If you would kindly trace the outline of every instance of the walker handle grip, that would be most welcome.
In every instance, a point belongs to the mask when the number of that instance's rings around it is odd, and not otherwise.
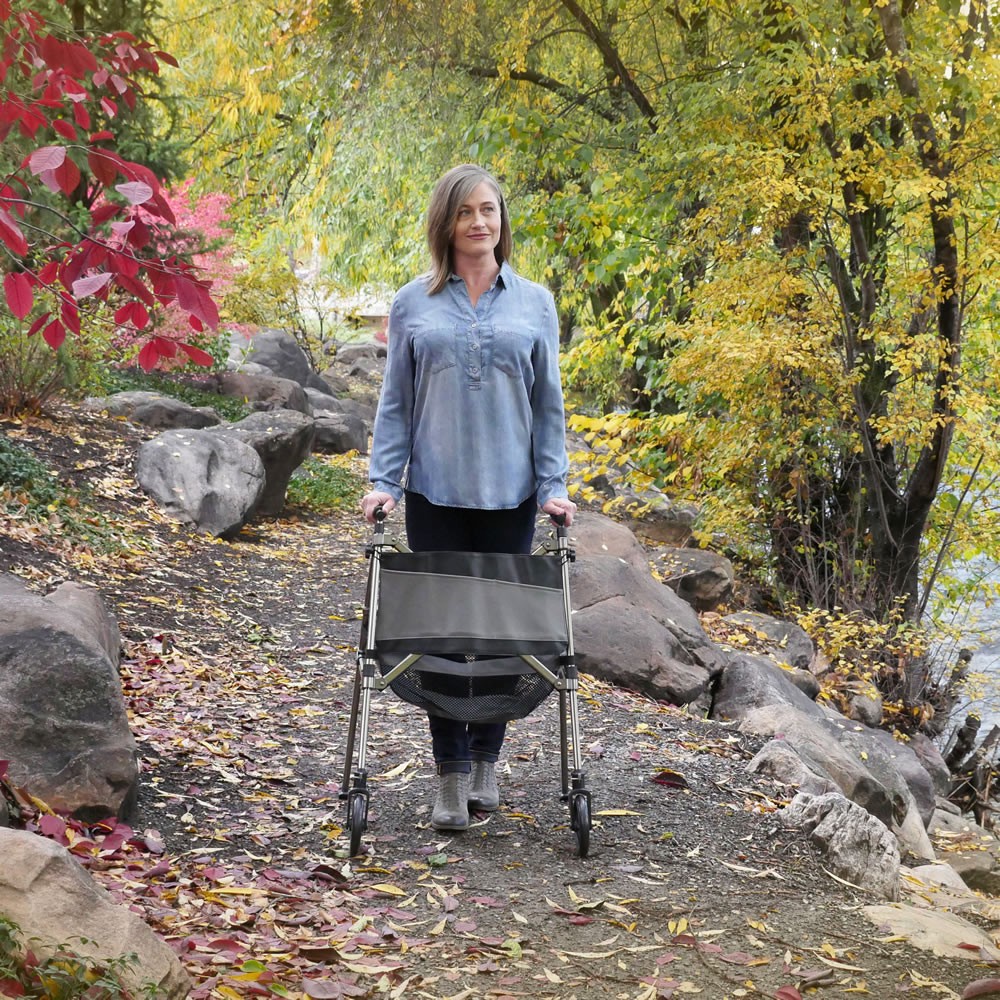
[[[380,523],[386,520],[388,515],[381,503],[373,510],[373,516],[376,522]]]

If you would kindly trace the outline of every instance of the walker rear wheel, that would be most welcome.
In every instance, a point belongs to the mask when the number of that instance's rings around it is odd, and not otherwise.
[[[577,842],[577,852],[579,857],[586,858],[589,851],[591,825],[589,796],[584,792],[578,792],[570,798],[571,827],[575,834]]]
[[[367,827],[368,799],[365,793],[352,791],[349,796],[347,825],[350,832],[350,856],[355,858],[360,852],[362,837]]]

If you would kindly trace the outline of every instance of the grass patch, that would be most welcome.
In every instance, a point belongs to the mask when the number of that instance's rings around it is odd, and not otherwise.
[[[0,995],[52,1000],[84,1000],[154,1000],[161,993],[154,984],[149,984],[136,991],[127,988],[121,979],[138,965],[138,957],[132,954],[112,959],[103,964],[82,958],[68,945],[61,945],[51,957],[40,958],[22,944],[20,928],[0,913]]]
[[[339,456],[323,460],[314,456],[307,459],[294,473],[289,483],[287,497],[289,502],[319,513],[324,513],[357,504],[365,491],[365,481],[347,466],[348,458]]]
[[[237,422],[253,412],[240,398],[224,395],[206,388],[200,388],[195,384],[155,372],[147,373],[137,369],[109,369],[100,379],[100,391],[108,395],[119,392],[130,391],[158,392],[194,406],[208,406],[214,408],[221,418],[229,422]]]
[[[121,537],[91,505],[85,493],[60,486],[57,474],[31,451],[0,435],[0,508],[38,523],[48,523],[69,541],[84,544],[100,552],[111,552],[121,550],[125,544]]]

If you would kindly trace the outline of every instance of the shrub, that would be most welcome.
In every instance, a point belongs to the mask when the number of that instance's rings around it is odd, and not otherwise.
[[[0,412],[10,417],[20,413],[39,413],[67,382],[67,347],[63,347],[57,352],[50,349],[40,336],[27,337],[26,325],[0,312]]]
[[[138,963],[137,955],[131,954],[112,959],[103,965],[81,957],[68,945],[60,945],[52,956],[40,958],[22,944],[19,926],[0,913],[0,995],[52,1000],[140,1000],[155,1000],[159,992],[154,984],[143,986],[138,993],[127,988],[121,977]]]
[[[364,492],[364,484],[360,476],[348,467],[349,457],[336,457],[325,460],[309,457],[292,476],[287,491],[288,502],[322,513],[357,503]]]

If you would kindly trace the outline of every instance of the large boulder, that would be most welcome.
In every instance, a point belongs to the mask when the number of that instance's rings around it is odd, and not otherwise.
[[[254,511],[265,488],[265,471],[263,463],[254,448],[235,436],[223,437],[218,432],[173,430],[165,432],[139,446],[136,474],[140,486],[158,502],[169,515],[217,537],[227,538],[236,535]]]
[[[712,718],[739,722],[741,730],[784,740],[816,778],[833,781],[846,797],[859,804],[895,831],[903,847],[920,858],[933,858],[934,852],[923,826],[933,810],[933,785],[914,752],[882,731],[870,729],[812,701],[796,685],[788,672],[764,657],[745,655],[735,656],[719,678],[711,711]]]
[[[361,418],[349,413],[328,413],[317,417],[315,421],[315,435],[312,449],[316,452],[326,454],[343,454],[350,451],[355,451],[367,455],[370,432],[368,425]]]
[[[687,704],[704,699],[711,679],[726,663],[726,654],[709,640],[692,608],[652,578],[643,551],[627,530],[598,521],[596,535],[586,525],[589,514],[574,526],[577,559],[571,570],[571,588],[574,611],[574,632],[580,668],[588,673],[674,704]]]
[[[699,612],[711,611],[729,600],[732,596],[735,579],[735,572],[731,562],[717,553],[699,549],[666,547],[657,552],[653,560],[653,564],[663,583]]]
[[[296,382],[304,388],[311,388],[327,393],[332,390],[325,380],[316,373],[306,353],[291,333],[281,329],[265,328],[257,331],[247,342],[244,356],[245,361],[240,370],[248,370],[251,365],[265,369],[268,373]]]
[[[812,640],[802,628],[791,622],[760,613],[743,611],[726,616],[723,620],[728,624],[735,625],[752,630],[768,642],[768,653],[777,661],[801,669],[808,669],[814,660],[816,653],[815,646]]]
[[[387,355],[387,345],[381,342],[372,341],[348,343],[338,346],[335,357],[335,362],[349,367],[354,365],[357,361],[365,359],[384,359]]]
[[[252,447],[259,457],[265,470],[265,482],[254,512],[268,516],[278,515],[284,507],[287,487],[292,474],[312,452],[315,429],[314,419],[291,409],[252,413],[237,423],[214,432],[221,440],[236,440]]]
[[[95,589],[64,585],[46,597],[30,592],[11,576],[0,577],[4,612],[0,620],[0,759],[10,760],[10,779],[53,807],[92,822],[113,815],[128,819],[135,806],[138,781],[137,750],[129,725],[117,670],[120,638]]]
[[[225,372],[216,376],[215,382],[219,392],[223,394],[246,400],[253,410],[291,409],[307,414],[312,413],[309,401],[302,386],[296,381],[271,375],[258,375],[239,372]]]
[[[182,1000],[194,986],[175,954],[134,912],[116,904],[109,893],[96,884],[66,849],[33,833],[0,828],[0,912],[19,926],[22,940],[41,958],[57,954],[68,942],[75,953],[100,965],[133,954],[136,959],[125,966],[121,973],[124,984],[136,994],[145,996],[149,986],[155,987],[155,995],[164,1000]]]
[[[694,524],[699,512],[697,507],[690,503],[673,501],[660,491],[653,489],[637,491],[627,487],[619,492],[621,509],[629,518],[628,524],[640,537],[650,542],[683,547],[691,538]]]
[[[895,838],[885,824],[835,791],[817,796],[800,792],[779,815],[784,825],[801,829],[824,854],[824,862],[835,875],[884,899],[895,900],[899,897],[900,856]]]
[[[648,554],[631,529],[624,525],[604,515],[587,511],[575,521],[571,530],[572,544],[578,559],[582,562],[586,562],[595,557],[611,556],[619,558],[636,567],[648,572],[649,563]]]
[[[155,392],[137,391],[115,393],[106,399],[90,401],[89,407],[103,410],[112,416],[121,416],[133,422],[158,430],[185,428],[196,429],[214,426],[221,422],[219,415],[210,407],[195,407],[183,401]]]

